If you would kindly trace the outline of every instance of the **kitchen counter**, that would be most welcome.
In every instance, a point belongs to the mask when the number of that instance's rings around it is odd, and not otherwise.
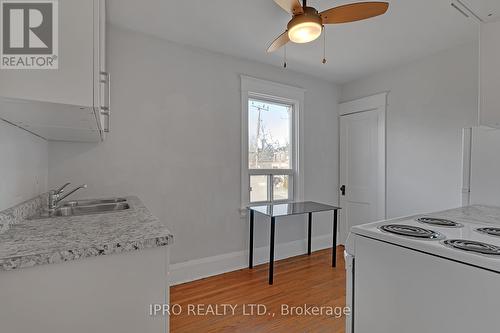
[[[29,220],[26,216],[35,215],[33,210],[40,209],[30,201],[14,209],[0,213],[0,219],[6,220],[9,216],[18,220],[10,224],[5,223],[1,226],[0,239],[0,270],[13,270],[38,265],[62,262],[91,257],[164,246],[171,244],[173,240],[173,236],[165,226],[154,216],[149,211],[136,196],[125,197],[130,206],[128,210],[99,214]],[[41,200],[37,197],[38,205]]]

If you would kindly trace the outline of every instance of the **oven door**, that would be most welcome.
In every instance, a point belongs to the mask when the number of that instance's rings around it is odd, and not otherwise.
[[[442,333],[499,332],[500,286],[500,274],[456,261],[413,250],[370,238],[356,237],[354,292],[354,333]]]

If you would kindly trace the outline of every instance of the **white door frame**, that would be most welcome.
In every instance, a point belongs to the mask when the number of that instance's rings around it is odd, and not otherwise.
[[[341,166],[340,162],[341,146],[340,129],[342,116],[363,112],[372,111],[377,111],[379,114],[378,130],[379,136],[378,146],[379,156],[383,156],[379,160],[379,168],[378,180],[379,184],[378,189],[378,196],[383,199],[378,202],[378,210],[382,212],[381,217],[385,220],[387,209],[386,204],[387,200],[386,193],[386,189],[387,185],[386,180],[386,175],[387,171],[386,166],[386,119],[388,92],[385,92],[351,101],[340,103],[339,106],[338,127],[339,139],[338,159],[339,163],[338,174],[338,183],[340,188],[341,184]],[[338,204],[340,207],[340,191],[338,188]],[[342,234],[340,230],[347,227],[340,224],[339,232],[341,236]],[[344,237],[338,237],[343,243]],[[348,233],[348,230],[346,230],[346,237]]]

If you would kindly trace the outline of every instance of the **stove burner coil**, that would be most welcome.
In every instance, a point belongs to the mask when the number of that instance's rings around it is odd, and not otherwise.
[[[478,231],[478,232],[492,236],[495,236],[500,237],[500,228],[488,227],[484,227],[486,228],[479,228],[475,230]]]
[[[489,255],[500,256],[500,247],[485,243],[475,241],[456,239],[448,240],[443,241],[443,244],[449,247],[461,250],[480,254]]]
[[[419,222],[425,224],[441,227],[445,227],[458,228],[463,227],[463,225],[459,223],[449,220],[440,218],[426,217],[422,217],[415,219]]]
[[[444,236],[437,232],[431,230],[409,225],[390,224],[388,225],[382,225],[379,229],[385,232],[410,237],[422,239],[438,240],[444,238]]]

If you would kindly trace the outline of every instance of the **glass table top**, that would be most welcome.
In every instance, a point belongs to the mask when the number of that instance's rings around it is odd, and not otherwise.
[[[251,206],[247,209],[272,217],[293,215],[304,214],[312,212],[316,212],[338,210],[342,208],[315,202],[309,201],[304,202],[300,202],[279,204],[272,204],[257,206]]]

